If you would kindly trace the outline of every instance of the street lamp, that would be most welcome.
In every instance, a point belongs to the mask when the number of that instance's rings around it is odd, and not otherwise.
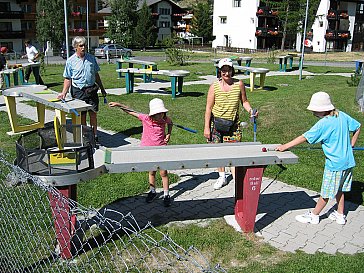
[[[89,34],[89,0],[87,0],[86,3],[86,21],[87,37],[87,51],[89,52],[90,39]]]
[[[301,53],[301,60],[299,70],[300,71],[299,76],[299,80],[302,80],[302,73],[304,58],[304,51],[305,47],[304,43],[306,38],[307,22],[308,13],[309,1],[310,0],[306,0],[306,6],[305,19],[304,28],[302,44],[301,48],[302,52]]]
[[[67,5],[66,0],[64,0],[64,13],[65,29],[66,44],[66,48],[67,60],[69,57],[69,51],[68,34],[68,27],[67,10]]]

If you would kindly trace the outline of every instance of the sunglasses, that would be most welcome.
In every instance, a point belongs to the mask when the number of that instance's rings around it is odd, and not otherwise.
[[[85,44],[79,44],[78,47],[85,47]]]

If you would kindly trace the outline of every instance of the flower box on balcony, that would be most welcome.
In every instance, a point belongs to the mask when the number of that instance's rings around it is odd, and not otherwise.
[[[277,16],[278,15],[278,11],[273,11],[273,9],[271,13],[273,16]]]
[[[262,30],[256,30],[255,35],[256,36],[261,36],[262,34]]]
[[[72,12],[71,15],[74,16],[79,16],[82,14],[79,12]]]
[[[341,12],[339,16],[340,16],[341,19],[348,19],[349,16],[348,13],[344,12]]]
[[[334,11],[329,11],[327,17],[329,19],[336,19],[336,12]]]
[[[259,10],[255,13],[258,15],[263,15],[264,13],[263,9],[257,9]]]
[[[268,30],[268,32],[267,33],[272,36],[276,36],[280,33],[276,30]]]
[[[347,39],[348,39],[350,35],[348,32],[344,32],[342,33],[338,33],[338,38]]]
[[[83,28],[79,28],[78,31],[79,33],[83,33],[85,30]]]
[[[327,32],[325,36],[327,39],[333,39],[335,36],[334,32]]]

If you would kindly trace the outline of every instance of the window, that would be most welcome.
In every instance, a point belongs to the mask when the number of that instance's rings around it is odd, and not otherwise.
[[[21,8],[24,13],[32,13],[32,6],[30,5],[22,5]]]
[[[12,11],[10,9],[10,3],[8,2],[0,2],[0,12]]]
[[[33,22],[31,21],[22,21],[21,24],[21,29],[24,30],[28,30],[33,29]]]
[[[220,24],[226,24],[227,22],[227,17],[225,16],[221,17],[220,18]]]
[[[171,13],[170,9],[166,8],[160,8],[159,10],[159,14],[162,15],[170,15]]]
[[[233,0],[233,7],[241,7],[241,0]]]
[[[160,21],[159,23],[159,27],[162,28],[170,28],[170,21]]]
[[[3,31],[7,32],[5,31],[11,32],[12,30],[12,23],[10,22],[0,22],[0,32],[5,32]]]

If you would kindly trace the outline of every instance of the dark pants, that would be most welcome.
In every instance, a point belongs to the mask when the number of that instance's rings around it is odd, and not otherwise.
[[[25,75],[25,79],[28,83],[30,76],[30,75],[33,71],[33,76],[34,74],[36,84],[44,85],[44,83],[40,75],[40,68],[39,66],[33,67],[29,66],[26,68]]]

